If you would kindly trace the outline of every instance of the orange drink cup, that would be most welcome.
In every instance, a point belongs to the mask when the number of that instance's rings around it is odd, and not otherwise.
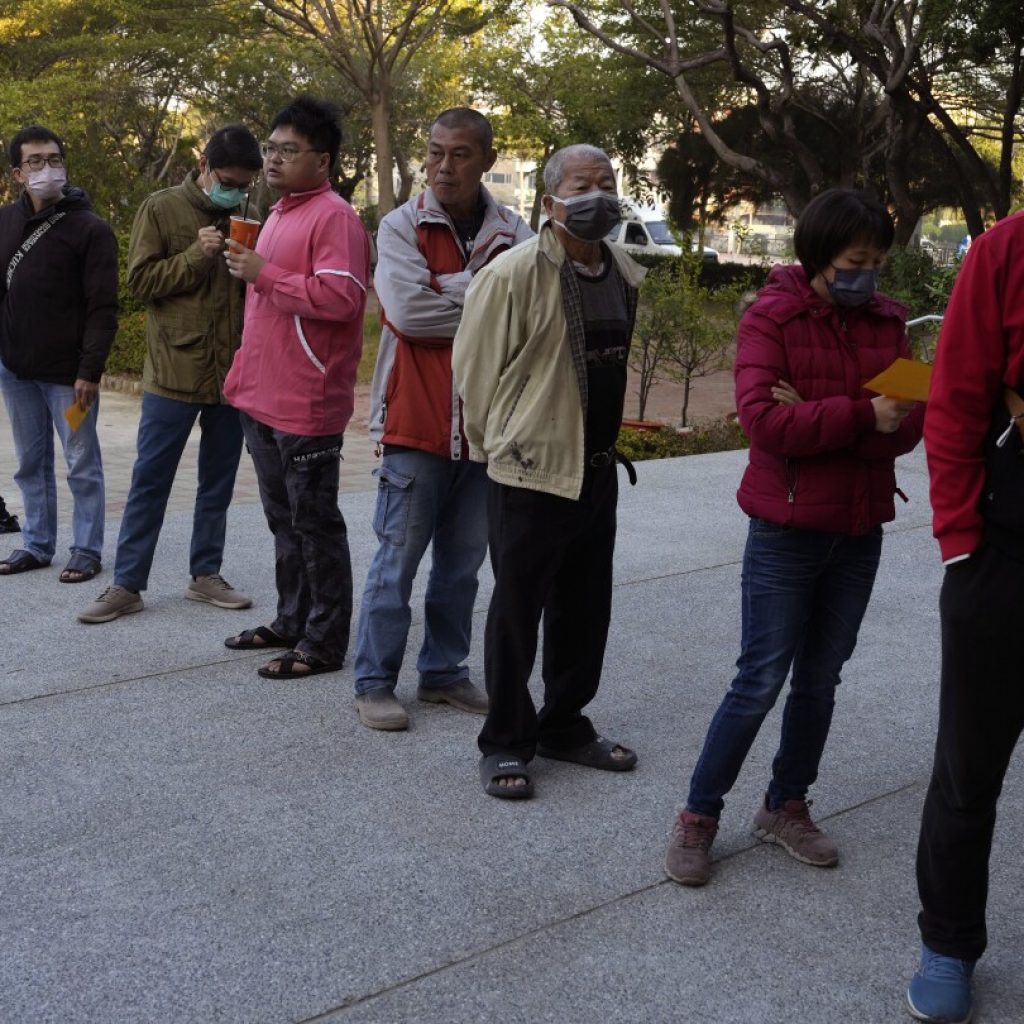
[[[249,249],[254,249],[260,227],[260,222],[232,214],[230,218],[230,239]]]

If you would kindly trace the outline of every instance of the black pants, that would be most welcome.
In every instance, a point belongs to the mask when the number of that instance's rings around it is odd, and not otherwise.
[[[273,630],[283,636],[299,638],[295,648],[321,660],[341,664],[347,651],[352,611],[352,572],[346,525],[338,504],[342,434],[318,437],[284,434],[241,413],[242,428],[255,468],[264,512],[275,541],[276,577],[278,604]]]
[[[997,803],[1012,752],[1024,726],[1024,631],[1020,617],[1024,608],[1024,564],[986,543],[970,559],[947,567],[941,593],[942,659],[940,717],[933,772],[923,812],[917,860],[917,879],[922,906],[919,921],[923,941],[938,953],[973,961],[983,954],[987,940],[985,913],[988,891],[988,869]]]
[[[595,729],[582,710],[596,695],[601,673],[611,609],[612,567],[616,528],[617,481],[615,465],[589,472],[579,501],[488,482],[489,547],[495,582],[487,618],[485,636],[485,673],[490,709],[477,743],[484,754],[512,753],[528,761],[534,756],[538,739],[551,748],[570,749],[595,739]],[[538,715],[527,687],[536,656],[538,629],[542,615],[544,624],[543,660],[544,704]]]

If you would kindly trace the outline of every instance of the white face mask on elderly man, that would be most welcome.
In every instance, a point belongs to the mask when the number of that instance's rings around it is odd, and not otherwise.
[[[25,187],[30,194],[42,202],[53,202],[60,198],[63,189],[66,183],[66,170],[62,167],[57,168],[46,166],[38,170],[29,170],[25,177]]]
[[[564,199],[554,196],[550,197],[553,201],[566,206],[566,218],[562,225],[569,234],[581,241],[596,242],[608,235],[621,221],[621,211],[617,194],[599,190]]]

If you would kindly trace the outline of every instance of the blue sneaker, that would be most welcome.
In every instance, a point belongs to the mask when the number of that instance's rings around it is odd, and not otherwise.
[[[971,983],[975,962],[942,955],[922,943],[922,953],[920,967],[908,986],[907,999],[909,1010],[915,1018],[935,1024],[968,1024],[973,1013]]]

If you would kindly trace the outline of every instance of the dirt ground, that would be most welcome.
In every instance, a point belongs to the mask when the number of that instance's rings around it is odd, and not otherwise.
[[[735,411],[734,386],[731,370],[725,370],[692,381],[688,413],[688,423],[692,425],[714,420],[720,420]],[[649,420],[658,420],[671,425],[679,426],[683,391],[683,385],[665,381],[656,383],[649,394],[645,416]],[[637,418],[639,404],[637,375],[630,370],[625,405],[625,418]]]

